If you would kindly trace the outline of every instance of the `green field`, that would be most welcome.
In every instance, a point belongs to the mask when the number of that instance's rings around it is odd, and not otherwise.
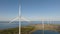
[[[2,30],[0,30],[0,34],[19,34],[19,28],[17,27],[15,28],[10,28]]]
[[[30,34],[30,31],[34,30],[34,27],[30,26],[25,26],[27,27],[21,27],[21,34]]]

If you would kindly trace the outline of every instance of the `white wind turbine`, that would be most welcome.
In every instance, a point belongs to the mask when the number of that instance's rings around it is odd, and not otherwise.
[[[28,21],[26,22],[31,23],[31,20],[30,20],[26,18],[21,16],[21,5],[19,5],[19,16],[15,17],[16,18],[11,19],[9,23],[10,23],[18,19],[19,23],[21,21]]]
[[[31,23],[31,20],[28,19],[24,17],[18,17],[20,16],[16,17],[12,19],[11,19],[9,23],[11,23],[18,19],[18,21],[28,21],[26,22]],[[19,18],[20,18],[20,19],[19,20]]]

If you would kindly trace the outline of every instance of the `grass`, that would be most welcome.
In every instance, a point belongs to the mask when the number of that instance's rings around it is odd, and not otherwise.
[[[60,34],[60,24],[57,29],[56,27],[56,29]]]
[[[15,27],[17,28],[7,28],[9,29],[0,30],[0,34],[19,34],[19,27]],[[28,33],[35,29],[35,27],[33,26],[23,26],[25,27],[21,27],[21,34],[30,34]],[[58,31],[60,34],[60,25],[56,25],[59,27],[55,28],[57,32]],[[55,25],[54,25],[52,26],[57,26]]]
[[[35,28],[31,26],[27,26],[25,27],[21,27],[21,34],[30,34],[28,33],[34,29]]]
[[[15,28],[10,28],[2,30],[0,30],[0,34],[19,34],[19,28],[17,27]]]

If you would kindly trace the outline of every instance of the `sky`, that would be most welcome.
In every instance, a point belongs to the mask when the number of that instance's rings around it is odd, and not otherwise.
[[[19,9],[18,11],[19,7],[19,1],[17,0],[0,0],[0,21],[3,21],[8,20],[17,16],[18,16],[18,15]]]
[[[49,19],[52,20],[60,20],[60,0],[21,0],[21,8],[22,6],[21,10],[22,8],[21,12],[22,10],[21,15],[29,19],[34,20]]]
[[[46,19],[49,20],[47,19],[56,20],[60,20],[60,0],[19,0],[21,1],[17,0],[0,0],[0,21],[3,21],[11,19],[17,17],[19,13],[19,5],[21,5],[21,16],[26,17],[26,19],[32,20],[36,20],[37,21],[42,19]]]

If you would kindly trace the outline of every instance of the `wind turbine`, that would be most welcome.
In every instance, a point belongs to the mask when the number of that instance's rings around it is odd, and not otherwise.
[[[42,18],[41,20],[42,22],[43,34],[44,34],[44,19]]]
[[[28,19],[24,17],[20,17],[18,16],[16,17],[12,19],[11,19],[9,23],[11,23],[18,19],[19,21],[28,21],[26,22],[31,23],[31,20]],[[21,19],[19,19],[19,18],[20,18]]]
[[[11,23],[18,19],[19,19],[19,17],[15,17],[15,18],[10,19],[9,23]]]

